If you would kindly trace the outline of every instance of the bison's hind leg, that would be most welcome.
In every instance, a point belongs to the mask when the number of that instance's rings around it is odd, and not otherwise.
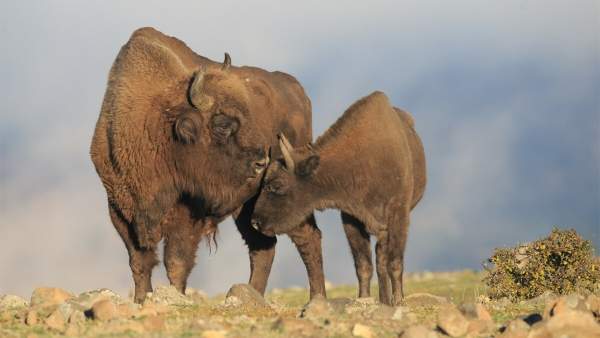
[[[403,298],[403,281],[404,259],[404,254],[408,232],[409,220],[409,209],[399,211],[399,214],[395,220],[389,224],[389,254],[388,271],[392,282],[393,296],[393,305],[399,305]]]
[[[180,202],[171,211],[167,218],[166,222],[163,226],[165,230],[163,235],[165,239],[164,246],[164,263],[167,271],[167,275],[170,282],[179,292],[184,293],[187,285],[187,280],[195,264],[195,259],[198,245],[205,232],[205,227],[212,225],[202,220],[195,220],[189,207]]]
[[[370,283],[373,273],[373,269],[370,242],[370,236],[362,222],[350,215],[342,212],[341,215],[343,225],[346,236],[349,243],[354,261],[355,269],[359,284],[359,297],[370,297]]]
[[[381,231],[377,234],[376,253],[376,268],[378,280],[379,292],[379,296],[380,302],[384,304],[392,305],[390,280],[388,272],[389,252],[389,246],[388,231]]]
[[[124,242],[129,254],[129,262],[133,277],[135,286],[135,290],[134,301],[141,304],[144,300],[147,292],[152,292],[151,274],[154,267],[158,262],[156,254],[156,246],[161,236],[155,236],[150,243],[150,247],[146,248],[140,248],[135,240],[135,232],[131,227],[129,223],[124,220],[113,205],[109,206],[110,217],[115,228]]]

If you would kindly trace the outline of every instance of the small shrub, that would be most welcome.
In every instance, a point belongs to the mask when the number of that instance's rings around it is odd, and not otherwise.
[[[487,285],[489,298],[495,299],[506,297],[512,300],[521,300],[533,298],[540,295],[546,291],[551,291],[558,294],[566,294],[579,290],[600,291],[600,261],[594,255],[592,244],[578,235],[575,230],[560,230],[555,228],[548,237],[512,248],[497,248],[489,260],[489,266],[484,265],[488,273],[484,280]]]

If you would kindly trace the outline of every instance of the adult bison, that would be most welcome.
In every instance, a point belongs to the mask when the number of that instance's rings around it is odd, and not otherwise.
[[[135,302],[142,302],[147,292],[152,291],[151,271],[157,263],[156,248],[159,241],[164,238],[164,260],[169,280],[180,292],[184,292],[188,276],[193,266],[199,241],[215,233],[217,224],[228,215],[233,215],[237,226],[249,249],[251,271],[250,284],[263,294],[275,252],[276,238],[264,236],[250,226],[250,216],[262,173],[267,163],[269,145],[277,145],[277,132],[285,132],[294,144],[304,144],[311,140],[311,105],[301,86],[292,76],[279,72],[269,72],[255,67],[233,67],[227,53],[224,63],[217,63],[196,54],[182,42],[150,28],[136,30],[120,51],[110,71],[107,88],[91,146],[91,158],[106,190],[111,221],[126,245],[135,286]],[[297,247],[308,271],[311,295],[325,294],[322,267],[320,233],[311,214],[290,237]]]

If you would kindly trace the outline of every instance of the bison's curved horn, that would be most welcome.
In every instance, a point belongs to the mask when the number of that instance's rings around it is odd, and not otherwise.
[[[223,64],[221,69],[224,71],[228,70],[231,65],[231,59],[230,55],[226,52],[225,52]]]
[[[283,133],[279,133],[281,134],[278,134],[279,140],[279,146],[284,158],[285,163],[286,167],[290,172],[294,172],[294,169],[295,165],[292,157],[290,151],[291,153],[292,148],[289,142]]]
[[[203,94],[204,81],[204,77],[205,71],[203,67],[194,73],[194,78],[192,83],[189,88],[189,100],[194,107],[200,110],[204,110],[209,108],[211,104],[211,98]]]

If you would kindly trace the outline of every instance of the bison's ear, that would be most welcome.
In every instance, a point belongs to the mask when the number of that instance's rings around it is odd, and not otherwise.
[[[296,167],[295,172],[298,176],[302,177],[306,177],[312,175],[319,165],[320,159],[319,155],[312,155],[298,163]]]
[[[199,125],[198,117],[191,113],[184,113],[177,117],[174,126],[174,133],[177,140],[185,144],[191,144],[195,143],[198,137],[200,124]]]

